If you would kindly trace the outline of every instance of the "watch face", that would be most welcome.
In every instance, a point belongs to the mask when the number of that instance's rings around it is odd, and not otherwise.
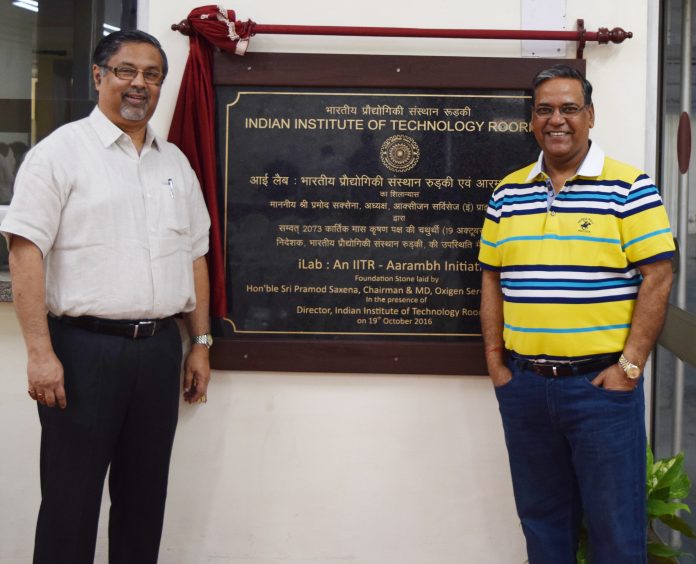
[[[640,377],[641,373],[641,369],[637,365],[633,364],[622,354],[619,360],[619,364],[624,371],[628,379],[634,380]]]
[[[213,344],[213,338],[211,334],[206,334],[207,342],[208,347],[211,347]]]

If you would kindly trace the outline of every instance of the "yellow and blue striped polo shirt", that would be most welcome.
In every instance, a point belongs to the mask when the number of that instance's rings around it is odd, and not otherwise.
[[[643,264],[670,258],[675,250],[666,212],[655,184],[647,174],[633,167],[607,157],[596,143],[592,143],[589,152],[576,175],[568,180],[549,207],[547,201],[548,176],[542,171],[543,153],[536,163],[514,172],[504,178],[492,194],[482,232],[479,260],[483,268],[499,271],[504,302],[504,341],[506,347],[527,358],[569,359],[622,351],[628,335],[635,302],[642,279],[638,267]]]

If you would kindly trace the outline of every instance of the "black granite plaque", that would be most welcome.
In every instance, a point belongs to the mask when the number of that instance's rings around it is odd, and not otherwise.
[[[480,271],[477,261],[480,233],[487,203],[494,186],[508,172],[533,161],[539,153],[529,124],[530,100],[524,91],[434,91],[217,87],[219,150],[223,193],[228,311],[224,325],[224,336],[343,339],[465,339],[479,336]]]

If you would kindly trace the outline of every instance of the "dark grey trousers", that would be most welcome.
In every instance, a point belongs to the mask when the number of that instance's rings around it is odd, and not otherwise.
[[[49,318],[49,328],[54,349],[64,368],[67,409],[38,407],[42,430],[40,464],[42,500],[36,530],[34,564],[91,564],[94,559],[98,520],[105,477],[108,468],[111,505],[109,523],[109,563],[114,564],[155,564],[157,560],[166,498],[169,464],[178,415],[181,354],[181,342],[177,324],[171,320],[170,326],[152,337],[135,340],[92,332]]]

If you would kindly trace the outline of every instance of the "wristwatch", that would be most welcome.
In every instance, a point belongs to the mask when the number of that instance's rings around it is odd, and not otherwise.
[[[213,343],[213,339],[211,333],[205,333],[207,334],[197,335],[191,339],[192,344],[196,344],[205,345],[209,350]]]
[[[641,369],[636,364],[631,363],[622,353],[618,362],[621,367],[624,371],[628,379],[634,380],[639,378],[641,374]]]

